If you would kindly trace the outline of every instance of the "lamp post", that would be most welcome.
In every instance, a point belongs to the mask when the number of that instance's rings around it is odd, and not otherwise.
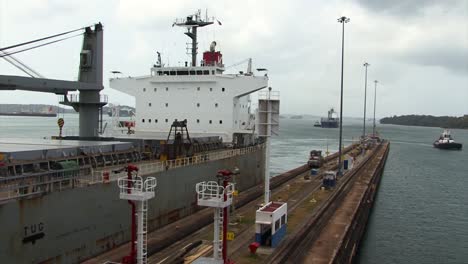
[[[378,81],[377,80],[373,81],[375,82],[374,99],[374,110],[373,125],[373,136],[375,136],[376,124],[375,120],[376,106],[376,90]]]
[[[363,132],[362,137],[364,140],[366,133],[366,103],[367,85],[367,69],[370,64],[366,62],[362,65],[365,67],[365,86],[364,103],[364,109],[363,126]]]
[[[344,16],[343,16],[338,19],[338,23],[342,23],[342,52],[341,73],[341,86],[340,107],[340,117],[339,138],[339,154],[338,171],[338,175],[341,176],[342,174],[342,130],[343,110],[343,78],[344,58],[344,29],[345,23],[349,23],[350,19]]]

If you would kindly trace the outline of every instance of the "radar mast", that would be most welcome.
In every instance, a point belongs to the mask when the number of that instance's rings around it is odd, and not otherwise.
[[[172,26],[187,27],[187,32],[183,33],[192,39],[191,48],[186,49],[191,50],[187,53],[192,55],[192,61],[191,66],[194,67],[196,66],[197,58],[197,28],[202,27],[213,24],[213,21],[209,21],[207,14],[204,21],[201,17],[201,10],[198,10],[198,12],[192,15],[187,16],[186,18],[180,19],[176,19]]]

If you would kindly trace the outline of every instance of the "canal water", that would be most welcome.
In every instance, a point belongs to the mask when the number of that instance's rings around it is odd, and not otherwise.
[[[451,264],[468,263],[468,130],[451,130],[455,140],[464,144],[465,149],[461,151],[445,151],[432,148],[432,143],[441,133],[443,129],[387,125],[378,125],[378,129],[383,137],[391,141],[390,151],[381,184],[357,262],[365,264],[414,263],[446,263]],[[313,127],[315,119],[280,119],[280,134],[272,139],[272,150],[271,173],[275,175],[306,163],[309,150],[316,149],[333,152],[338,150],[338,129],[325,129]],[[35,117],[0,117],[0,138],[40,138],[58,135],[57,118]],[[362,124],[360,119],[345,118],[343,128],[344,144],[348,145],[362,134]],[[78,114],[65,114],[64,134],[76,134],[78,125]],[[368,122],[368,131],[371,131],[371,122]]]

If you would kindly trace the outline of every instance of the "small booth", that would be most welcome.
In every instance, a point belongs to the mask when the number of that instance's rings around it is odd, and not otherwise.
[[[286,235],[287,217],[287,203],[279,202],[270,202],[256,211],[256,218],[255,227],[256,233],[255,238],[256,242],[263,246],[277,247],[282,239]]]
[[[346,170],[351,170],[353,167],[354,162],[354,158],[353,157],[349,155],[345,155],[345,157],[343,161],[343,169]]]
[[[322,187],[324,187],[326,189],[331,189],[335,187],[336,183],[336,173],[333,171],[325,171],[324,174],[322,182]]]

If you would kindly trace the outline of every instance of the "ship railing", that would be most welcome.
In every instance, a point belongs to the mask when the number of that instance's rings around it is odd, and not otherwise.
[[[258,99],[261,100],[279,100],[280,95],[279,91],[271,91],[263,90],[258,92]]]
[[[67,101],[71,103],[79,103],[80,101],[80,94],[70,94],[66,95],[59,95],[59,101],[61,102],[65,102]],[[108,101],[108,96],[103,94],[100,94],[99,97],[99,101],[97,102],[91,102],[94,103],[107,103]]]
[[[56,191],[60,191],[65,189],[74,188],[80,185],[81,179],[89,177],[92,173],[92,167],[84,167],[79,169],[51,171],[39,173],[32,173],[28,175],[16,176],[0,178],[0,202],[15,199]]]
[[[235,156],[244,155],[250,153],[255,152],[264,147],[263,143],[258,145],[241,148],[224,150],[206,153],[200,153],[195,156],[163,161],[147,161],[138,163],[139,175],[144,176],[164,171],[208,162],[218,160],[230,158]],[[116,173],[110,173],[115,166],[113,167],[108,167],[95,170],[92,176],[90,176],[89,183],[103,183],[115,181],[119,178],[125,176],[125,172],[114,174]]]

